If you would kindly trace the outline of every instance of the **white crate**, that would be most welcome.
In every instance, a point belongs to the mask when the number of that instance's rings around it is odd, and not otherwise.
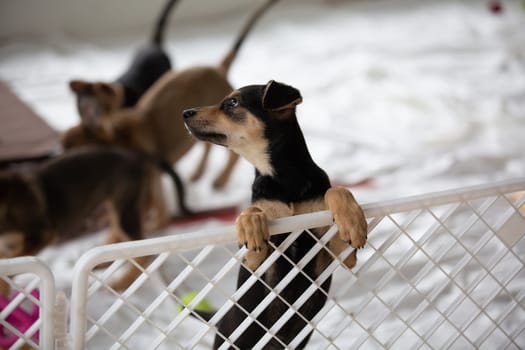
[[[19,349],[23,344],[27,344],[35,349],[53,349],[55,345],[54,340],[53,323],[54,325],[53,315],[55,300],[55,288],[53,275],[48,267],[39,259],[35,257],[21,257],[17,258],[0,260],[0,275],[2,280],[8,283],[12,290],[16,293],[6,306],[0,311],[0,325],[5,328],[6,333],[15,335],[19,338],[9,349]],[[34,306],[39,309],[38,319],[22,334],[19,329],[13,327],[14,322],[9,322],[9,316],[13,314],[18,310],[29,313],[33,310]],[[40,294],[38,298],[31,294],[34,290],[38,290]],[[37,339],[34,339],[37,331],[39,333]],[[24,287],[20,287],[23,283]]]
[[[520,192],[525,189],[525,181],[521,180],[364,206],[369,225],[369,240],[367,246],[359,252],[357,265],[351,272],[336,261],[315,282],[319,285],[328,275],[333,275],[332,287],[325,306],[296,338],[294,346],[313,329],[308,349],[403,349],[454,348],[517,349],[525,347],[525,219],[519,208],[524,206],[525,198]],[[235,278],[244,249],[237,249],[233,226],[100,247],[90,250],[77,262],[73,286],[71,314],[71,334],[74,349],[138,349],[192,349],[211,348],[216,322],[241,295],[247,284],[235,291]],[[148,255],[157,255],[130,288],[121,294],[109,289],[106,282],[121,264],[128,259]],[[332,219],[328,211],[274,220],[270,228],[271,233],[292,232],[292,237],[307,229],[331,225]],[[204,298],[208,298],[219,311],[210,321],[188,316],[190,310]],[[181,311],[177,310],[181,295],[189,289],[197,292],[194,301]],[[261,349],[292,311],[274,325],[255,347]],[[103,272],[93,271],[95,264],[120,259]],[[259,275],[279,254],[277,249],[254,274]],[[276,295],[290,280],[298,269],[276,286]],[[254,318],[265,303],[251,312]],[[304,296],[291,307],[298,308]],[[290,237],[280,247],[293,242]],[[312,249],[322,249],[321,243]],[[325,238],[334,233],[332,228]],[[253,284],[255,278],[246,281]]]

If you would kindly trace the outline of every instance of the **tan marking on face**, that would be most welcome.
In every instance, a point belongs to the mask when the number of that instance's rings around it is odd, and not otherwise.
[[[13,231],[4,233],[0,236],[0,258],[4,259],[5,258],[10,258],[17,257],[23,255],[24,249],[24,234],[20,232]]]
[[[274,175],[274,170],[270,163],[268,147],[268,141],[264,135],[264,124],[258,119],[250,113],[246,111],[246,120],[244,124],[232,123],[230,120],[230,127],[227,134],[228,140],[228,147],[233,151],[239,154],[255,166],[262,175]]]
[[[186,122],[188,126],[194,135],[199,138],[199,134],[208,134],[213,133],[225,135],[225,139],[217,142],[203,138],[203,140],[223,145],[243,157],[255,166],[258,171],[264,175],[274,175],[274,170],[270,163],[268,151],[268,140],[264,137],[265,124],[245,109],[238,107],[238,112],[243,113],[245,119],[241,122],[237,122],[224,113],[218,106],[199,109],[196,115]],[[227,98],[235,96],[231,93]]]

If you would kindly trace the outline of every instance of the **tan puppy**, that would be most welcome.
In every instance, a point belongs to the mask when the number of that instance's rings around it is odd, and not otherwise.
[[[219,66],[209,66],[195,67],[180,71],[167,73],[156,82],[143,96],[134,108],[118,111],[109,118],[103,118],[103,122],[95,126],[82,124],[68,130],[63,137],[64,148],[69,148],[88,143],[116,144],[145,153],[172,163],[176,162],[192,148],[196,141],[186,133],[183,122],[179,117],[184,110],[195,105],[202,105],[214,103],[232,90],[227,78],[228,71],[246,36],[257,20],[277,0],[267,0],[250,18],[234,44]],[[214,181],[214,187],[219,188],[224,186],[231,174],[238,157],[235,153],[231,152],[227,164]],[[208,144],[203,157],[191,179],[198,179],[204,171],[209,152]]]

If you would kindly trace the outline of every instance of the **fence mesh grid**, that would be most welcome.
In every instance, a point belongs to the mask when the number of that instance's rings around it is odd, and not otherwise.
[[[307,348],[316,349],[441,349],[450,348],[495,349],[517,349],[525,347],[525,290],[521,287],[525,277],[525,242],[524,195],[520,193],[505,193],[473,199],[455,201],[439,205],[421,205],[415,209],[368,216],[369,239],[366,247],[358,252],[358,264],[350,271],[341,262],[344,256],[338,257],[291,306],[258,342],[255,348],[262,348],[303,303],[329,276],[333,276],[332,287],[323,308],[289,344],[292,349],[312,332]],[[197,249],[167,251],[156,255],[131,287],[122,293],[111,290],[107,283],[123,264],[131,260],[118,260],[106,270],[91,272],[89,276],[86,340],[87,349],[174,349],[209,349],[217,332],[217,322],[225,313],[303,231],[299,226],[275,250],[244,285],[236,290],[236,277],[245,248],[239,249],[231,239],[223,244],[204,243]],[[257,317],[274,298],[282,298],[279,294],[308,261],[325,247],[327,240],[338,231],[333,227],[312,249],[290,274],[277,283],[263,301],[230,336],[231,344]],[[192,310],[207,304],[216,311],[211,319]],[[350,254],[351,248],[341,254]]]
[[[328,279],[332,277],[332,285],[323,308],[311,319],[299,315],[305,325],[287,344],[277,341],[282,347],[296,348],[309,337],[306,349],[520,349],[525,347],[525,198],[523,191],[525,183],[517,185],[474,192],[464,191],[455,196],[421,197],[390,206],[374,205],[365,208],[369,227],[369,239],[365,248],[358,251],[358,263],[351,271],[341,263],[353,250],[349,248],[336,258],[316,277],[307,276],[304,271],[310,260],[324,250],[331,237],[337,234],[337,227],[333,226],[283,278],[269,286],[271,290],[231,333],[220,348],[229,348],[253,322],[265,328],[265,334],[256,340],[255,349],[264,349],[278,332]],[[273,246],[274,251],[241,287],[236,288],[237,274],[246,249],[237,247],[232,226],[124,244],[94,248],[78,260],[78,280],[73,281],[70,336],[75,349],[208,349],[212,347],[220,320],[260,278],[303,234],[315,240],[314,228],[332,225],[329,213],[316,213],[282,221],[271,228],[273,233],[290,232],[279,244]],[[0,306],[0,340],[15,339],[6,348],[17,349],[24,345],[37,349],[52,348],[53,335],[49,330],[53,322],[54,282],[50,270],[36,258],[18,258],[11,261],[0,261],[0,279],[9,284],[13,292]],[[130,262],[143,272],[126,291],[117,291],[110,288],[111,282]],[[270,325],[263,325],[259,317],[274,300],[282,300],[288,309]],[[306,277],[309,286],[293,301],[283,300],[283,291],[301,275]],[[23,330],[14,318],[14,309],[29,314],[39,311],[40,317]],[[142,267],[132,259],[151,254],[147,267]],[[113,261],[109,267],[96,270],[93,266],[106,261]],[[88,254],[103,249],[104,255]]]

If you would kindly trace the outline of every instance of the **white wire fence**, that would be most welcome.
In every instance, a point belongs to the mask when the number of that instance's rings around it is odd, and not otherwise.
[[[55,287],[53,274],[47,266],[40,260],[34,257],[22,257],[18,258],[0,260],[0,282],[9,286],[13,292],[8,297],[0,295],[0,349],[20,349],[24,344],[36,349],[52,349],[56,346],[53,326],[54,322],[53,318],[55,301]]]
[[[306,273],[310,261],[326,249],[326,244],[338,230],[334,225],[320,240],[312,233],[313,229],[332,225],[330,212],[321,212],[274,220],[270,227],[271,234],[289,233],[274,247],[274,251],[238,289],[235,281],[246,248],[238,248],[233,226],[93,248],[82,256],[76,264],[71,299],[69,338],[72,349],[211,349],[217,336],[223,343],[218,348],[242,348],[239,344],[254,326],[264,331],[253,340],[253,349],[263,349],[271,345],[298,349],[305,341],[307,349],[519,349],[525,346],[525,196],[525,179],[363,206],[369,225],[369,240],[364,249],[359,250],[357,264],[351,271],[340,262],[352,252],[350,248],[334,259],[317,275]],[[134,263],[142,273],[125,292],[112,290],[109,286],[125,265],[143,256],[151,256],[146,268]],[[292,262],[284,254],[302,236],[313,242],[310,250],[301,260]],[[273,265],[284,261],[291,267],[279,281],[263,282],[260,277]],[[219,332],[221,319],[234,307],[239,308],[242,316],[227,335]],[[242,297],[254,286],[261,283],[268,289],[248,311]],[[313,295],[325,300],[320,310],[312,318],[301,311],[312,302]],[[293,300],[286,296],[289,290],[295,288],[299,279],[309,283]],[[264,317],[276,303],[286,306],[269,324]],[[291,321],[301,326],[292,334],[286,333]],[[112,262],[106,269],[95,269],[97,264]],[[324,288],[331,278],[331,289]]]

